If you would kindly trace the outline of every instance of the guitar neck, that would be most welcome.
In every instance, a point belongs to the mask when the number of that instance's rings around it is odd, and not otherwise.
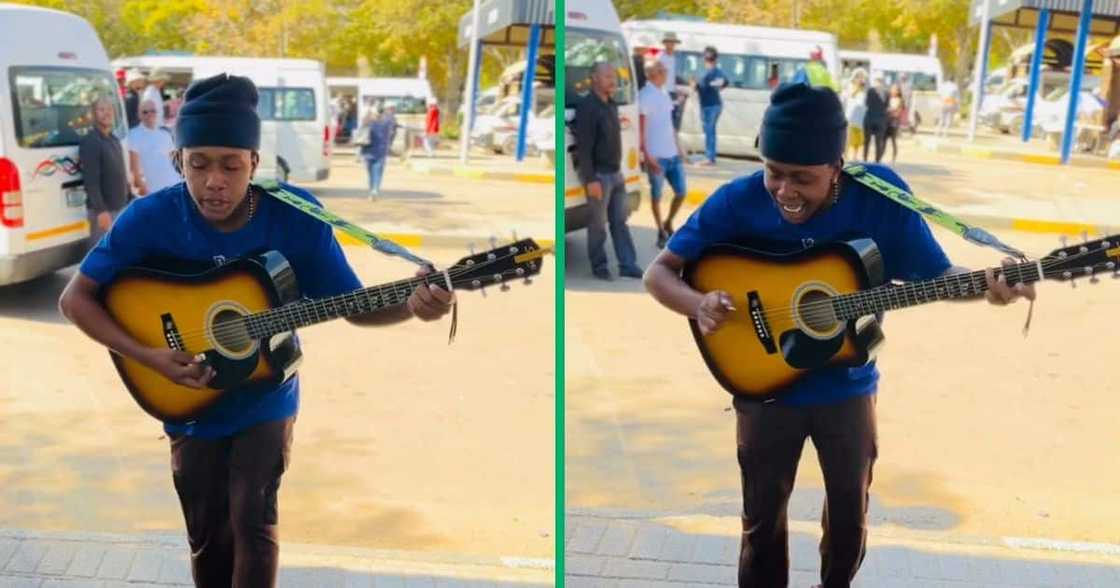
[[[348,293],[326,298],[297,302],[244,317],[251,337],[255,339],[264,339],[281,333],[331,320],[364,314],[404,303],[418,286],[426,284],[434,285],[448,289],[443,272],[358,290]]]
[[[867,290],[837,296],[832,299],[833,308],[839,320],[850,320],[888,310],[894,310],[939,301],[975,297],[984,294],[988,289],[984,270],[950,275],[929,280],[886,285]],[[1022,283],[1027,284],[1039,281],[1044,277],[1040,262],[1032,261],[993,269],[996,277],[1003,274],[1009,284]]]

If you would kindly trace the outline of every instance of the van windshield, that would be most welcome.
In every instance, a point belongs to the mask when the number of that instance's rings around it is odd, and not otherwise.
[[[619,33],[568,28],[566,34],[565,79],[565,103],[568,108],[575,107],[579,100],[591,91],[590,75],[592,66],[598,62],[607,62],[617,70],[618,86],[613,98],[617,104],[631,104],[634,100],[633,75],[629,56],[623,37]]]
[[[397,114],[426,114],[427,110],[426,99],[422,97],[409,96],[371,95],[365,95],[363,98],[363,106],[367,108],[372,105],[376,105],[379,110],[383,110],[389,106],[395,106]]]
[[[127,131],[123,109],[117,85],[110,72],[90,69],[47,67],[12,67],[9,72],[16,137],[20,146],[26,148],[44,148],[79,145],[80,140],[93,126],[91,106],[101,96],[111,96],[117,112],[114,134],[123,140]]]
[[[258,87],[259,97],[257,110],[261,120],[296,121],[316,121],[316,104],[314,92],[311,88],[292,88]]]

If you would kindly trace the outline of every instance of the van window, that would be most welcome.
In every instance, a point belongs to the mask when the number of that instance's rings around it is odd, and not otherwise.
[[[717,64],[729,81],[729,87],[756,90],[770,90],[769,81],[771,70],[776,68],[780,82],[787,82],[791,80],[798,69],[805,64],[807,60],[756,55],[728,54],[721,53],[717,60]],[[706,73],[702,53],[693,51],[677,51],[677,77],[686,80],[700,80]]]
[[[937,91],[936,76],[927,73],[917,72],[906,72],[908,76],[913,91]],[[895,83],[901,83],[901,72],[892,70],[884,70],[884,79],[888,86]]]
[[[98,97],[111,96],[117,109],[115,136],[123,139],[126,133],[126,121],[116,82],[109,72],[89,69],[46,67],[12,67],[9,73],[16,136],[19,146],[26,148],[44,148],[79,145],[80,140],[93,126],[91,106]]]
[[[614,66],[617,72],[618,86],[613,98],[617,104],[629,104],[634,102],[634,95],[632,65],[622,34],[601,31],[567,28],[566,35],[565,77],[565,103],[567,107],[575,107],[579,100],[590,92],[591,86],[590,74],[592,66],[598,62],[606,62]]]
[[[289,88],[259,87],[258,115],[263,120],[298,121],[316,121],[316,102],[313,88]]]
[[[411,96],[365,95],[362,97],[363,105],[363,111],[373,105],[377,106],[379,111],[383,111],[387,107],[391,105],[396,107],[396,114],[400,115],[405,114],[427,114],[426,98]]]

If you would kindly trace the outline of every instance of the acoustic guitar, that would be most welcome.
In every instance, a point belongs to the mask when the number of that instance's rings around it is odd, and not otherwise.
[[[683,279],[700,293],[721,290],[732,295],[734,310],[719,329],[704,337],[696,321],[690,319],[691,332],[711,373],[728,392],[762,400],[774,398],[810,371],[826,366],[859,366],[871,361],[884,340],[877,317],[882,312],[943,300],[974,297],[988,290],[984,271],[956,274],[918,282],[884,283],[882,256],[871,239],[857,239],[818,246],[792,254],[776,254],[733,245],[715,245],[685,267]],[[1120,234],[1082,244],[1060,248],[1041,259],[993,269],[996,275],[1005,274],[1008,284],[1031,283],[1044,279],[1069,280],[1084,276],[1097,283],[1099,273],[1111,271],[1114,278],[1120,278]]]
[[[292,268],[280,253],[274,251],[240,259],[200,272],[183,271],[162,263],[126,269],[100,291],[101,299],[111,316],[135,339],[148,347],[162,346],[203,356],[217,373],[207,387],[200,389],[176,384],[141,362],[110,352],[119,375],[139,405],[152,416],[165,422],[188,423],[198,418],[230,391],[253,383],[279,383],[292,376],[302,357],[293,330],[330,320],[362,314],[405,302],[419,285],[428,284],[455,290],[478,290],[493,284],[508,290],[507,281],[523,278],[527,281],[541,270],[541,259],[548,251],[529,239],[464,258],[446,270],[320,299],[302,299]]]

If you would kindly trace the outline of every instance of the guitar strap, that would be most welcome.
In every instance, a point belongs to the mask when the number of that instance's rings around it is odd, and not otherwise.
[[[435,264],[414,254],[404,247],[387,238],[381,237],[332,213],[285,189],[276,180],[264,180],[255,184],[268,195],[302,212],[334,227],[370,246],[377,251],[390,256],[397,256],[412,262],[421,267],[426,267],[431,271],[435,271]],[[452,302],[452,316],[449,337],[449,344],[454,341],[457,330],[457,300]],[[441,272],[446,282],[445,288],[449,293],[454,291],[448,272]]]
[[[849,164],[843,168],[844,173],[856,181],[887,198],[918,213],[957,234],[971,243],[992,248],[1026,262],[1028,258],[1022,251],[1006,244],[984,229],[966,223],[918,198],[908,191],[904,190],[869,172],[863,165]],[[1029,330],[1033,313],[1034,300],[1029,304],[1028,315],[1023,330],[1024,337]]]
[[[918,213],[957,234],[973,244],[990,247],[1021,260],[1026,260],[1027,256],[1020,250],[1004,243],[984,229],[970,225],[935,207],[904,190],[871,173],[863,165],[851,164],[844,167],[843,171],[851,178],[883,196]]]

